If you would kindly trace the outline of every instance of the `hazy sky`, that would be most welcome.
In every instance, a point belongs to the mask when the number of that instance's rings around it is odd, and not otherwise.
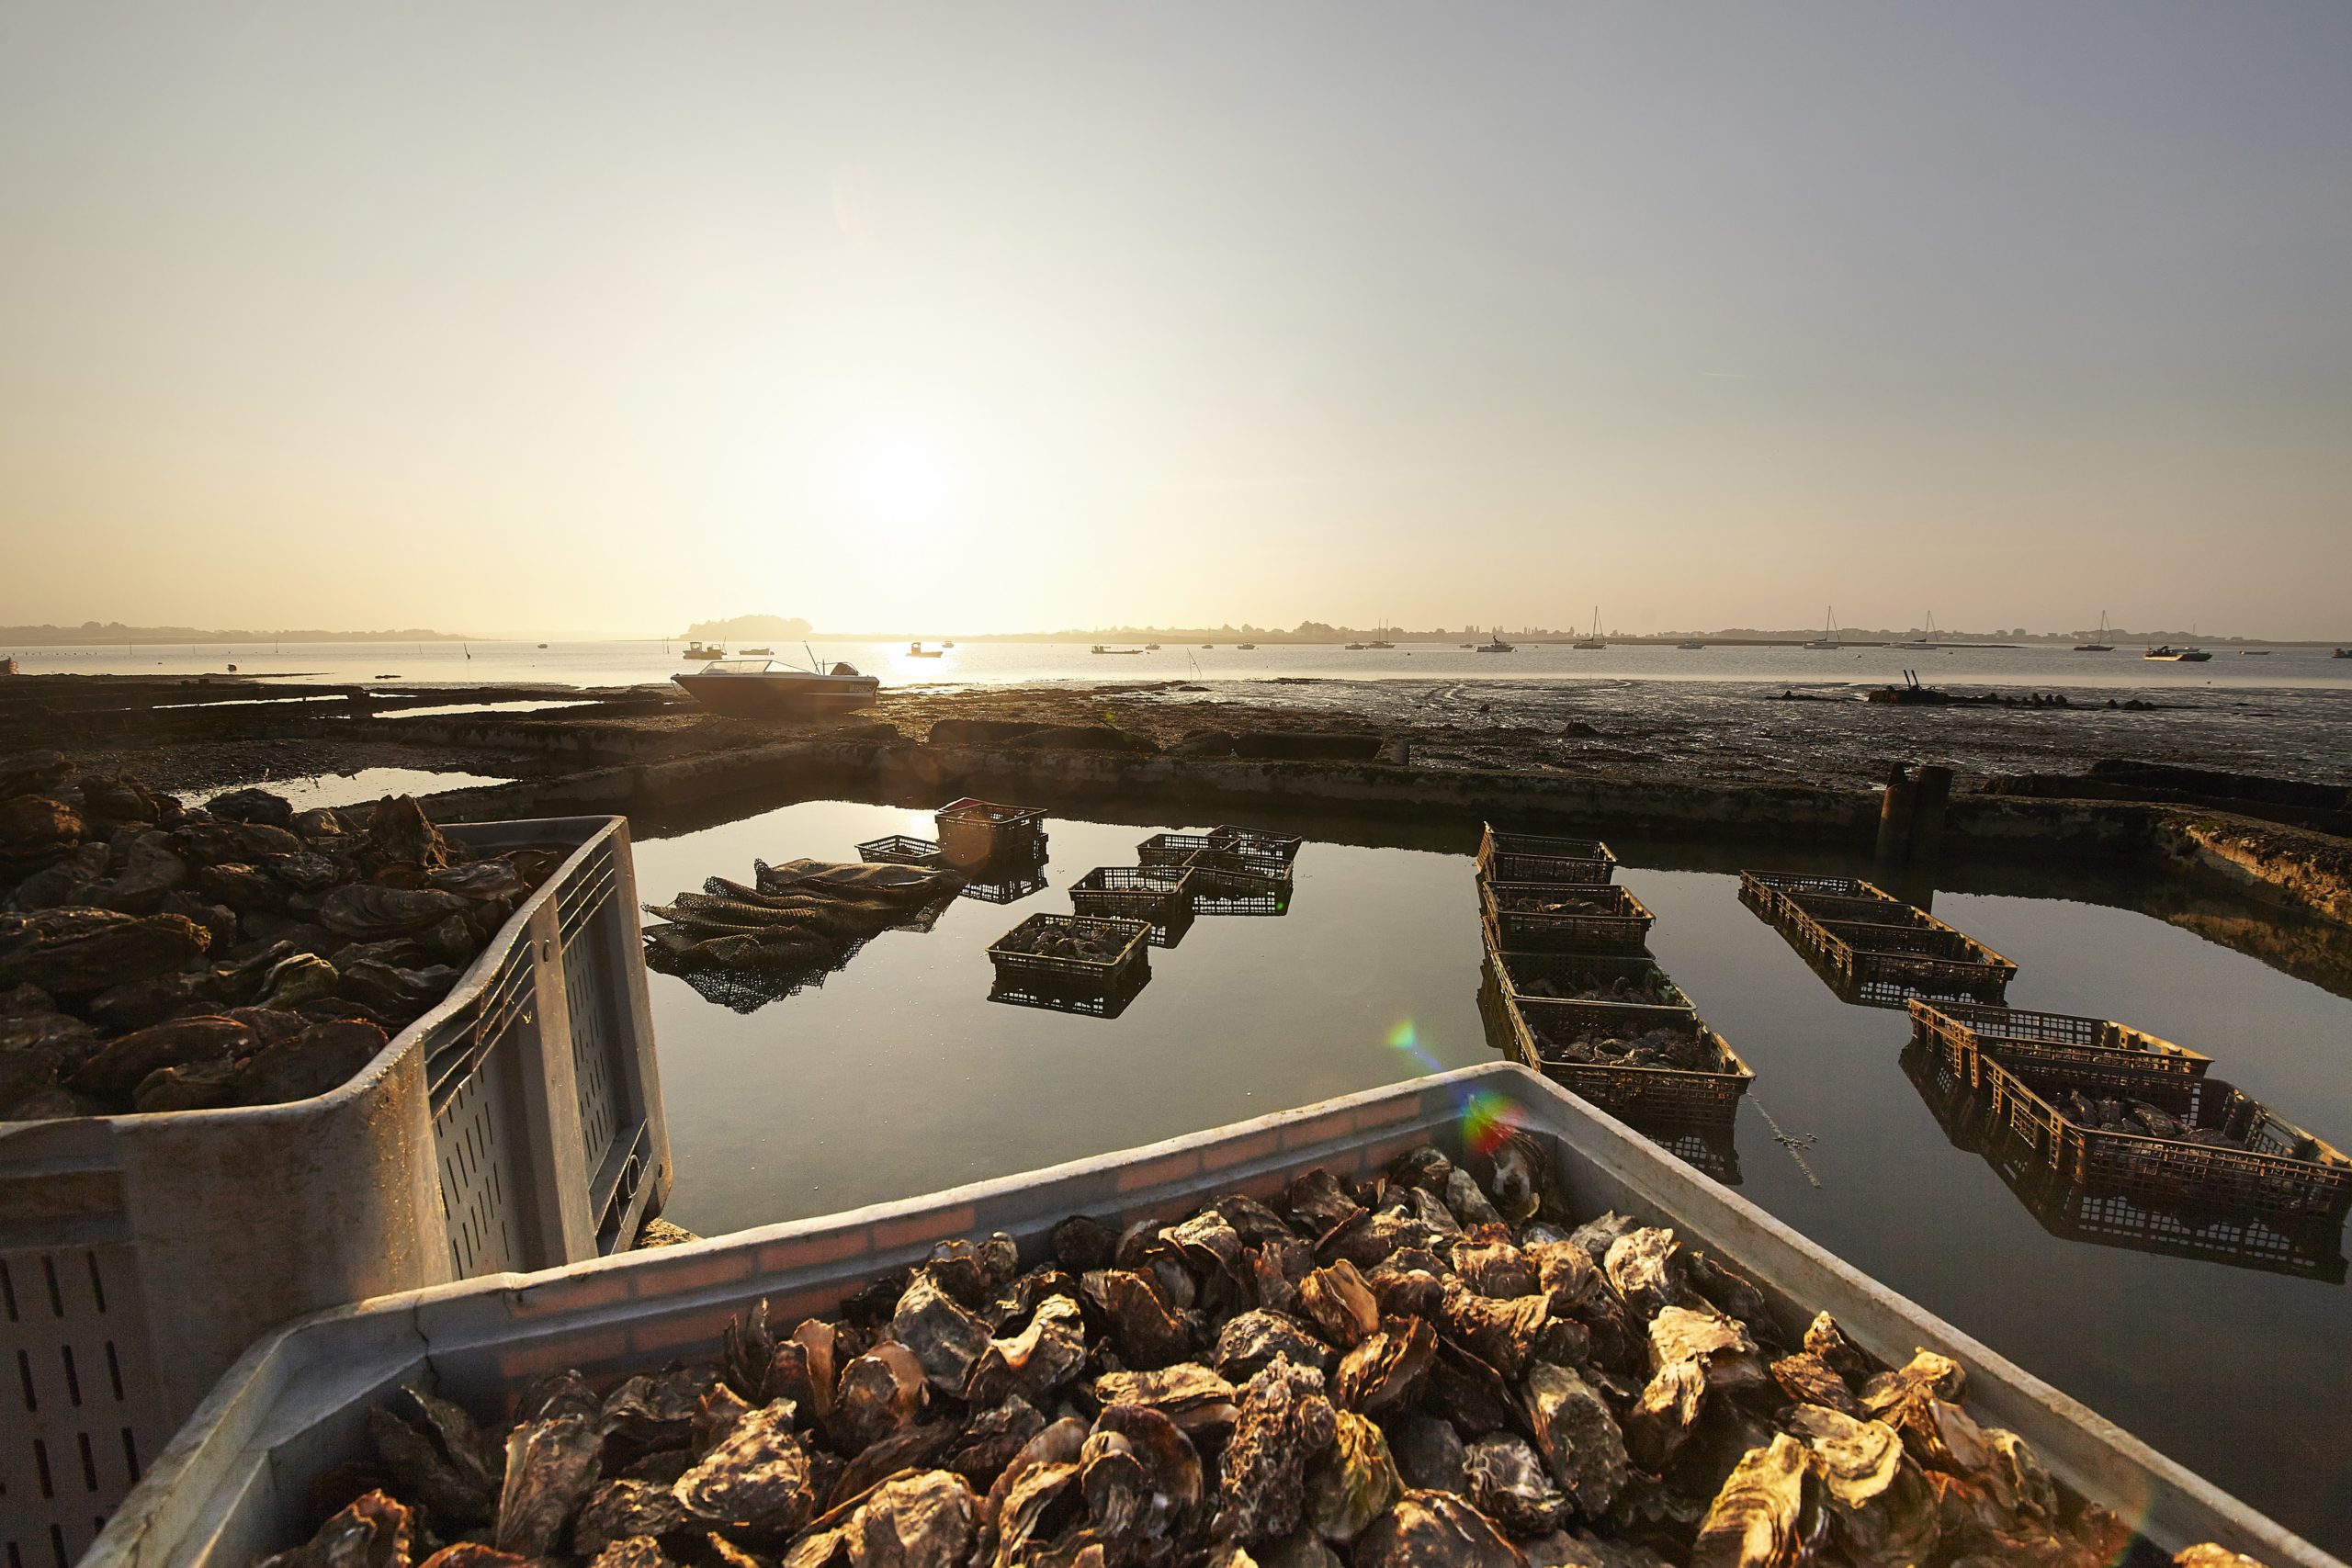
[[[2075,626],[2095,620],[2335,637],[2352,624],[2352,4],[1050,4],[126,3],[0,1],[0,622],[97,618],[220,626],[408,626],[520,636],[673,631],[691,618],[771,610],[835,627],[983,630],[1130,622],[1579,623],[1596,600],[1612,627],[1846,624]]]

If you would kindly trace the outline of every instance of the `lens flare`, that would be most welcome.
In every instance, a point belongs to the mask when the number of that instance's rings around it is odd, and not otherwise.
[[[1490,1156],[1519,1126],[1517,1108],[1508,1099],[1490,1090],[1461,1094],[1461,1122],[1464,1150],[1480,1156]],[[1450,1070],[1422,1045],[1416,1022],[1408,1018],[1396,1024],[1387,1035],[1387,1045],[1411,1055],[1426,1073],[1433,1075]]]

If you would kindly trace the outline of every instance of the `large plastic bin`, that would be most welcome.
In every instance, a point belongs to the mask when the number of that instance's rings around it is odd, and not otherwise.
[[[922,1197],[523,1278],[475,1281],[332,1312],[275,1333],[243,1358],[164,1455],[85,1558],[84,1568],[243,1568],[260,1553],[294,1543],[306,1487],[325,1469],[362,1451],[364,1411],[400,1382],[423,1380],[484,1414],[503,1411],[529,1379],[568,1366],[602,1379],[712,1351],[728,1319],[764,1294],[776,1319],[831,1312],[859,1283],[920,1260],[936,1240],[1008,1231],[1034,1260],[1055,1220],[1082,1212],[1114,1224],[1180,1213],[1186,1206],[1234,1189],[1271,1198],[1295,1172],[1315,1166],[1367,1173],[1424,1140],[1460,1153],[1464,1140],[1507,1116],[1548,1145],[1579,1211],[1613,1209],[1672,1226],[1755,1278],[1795,1330],[1815,1309],[1828,1309],[1860,1344],[1898,1363],[1924,1346],[1962,1362],[1975,1414],[2022,1434],[2056,1477],[2140,1525],[2165,1551],[2212,1539],[2278,1567],[2343,1568],[2341,1564],[1916,1305],[1879,1285],[1611,1119],[1517,1066],[1497,1065],[1428,1077],[1114,1155]]]
[[[276,1106],[0,1124],[0,1562],[11,1568],[65,1568],[225,1370],[266,1329],[315,1309],[485,1274],[578,1262],[628,1245],[671,1184],[626,820],[598,817],[449,827],[447,836],[478,850],[554,844],[572,846],[557,872],[520,907],[446,999],[402,1032],[359,1075],[325,1096]]]

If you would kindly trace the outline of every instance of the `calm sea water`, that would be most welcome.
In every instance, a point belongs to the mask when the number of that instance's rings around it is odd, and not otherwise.
[[[930,933],[886,933],[822,986],[745,1015],[709,1004],[679,979],[652,976],[665,1102],[679,1174],[670,1215],[706,1234],[850,1206],[1112,1150],[1492,1057],[1476,1006],[1480,949],[1468,840],[1356,829],[1303,850],[1286,918],[1199,919],[1175,949],[1152,951],[1153,981],[1119,1019],[1104,1021],[989,1003],[986,943],[1031,912],[1069,909],[1067,885],[1092,865],[1131,863],[1148,826],[1052,820],[1049,888],[1009,908],[961,899]],[[1838,1002],[1778,935],[1738,903],[1732,872],[1629,867],[1620,876],[1658,916],[1651,947],[1759,1075],[1735,1131],[1740,1190],[1802,1231],[2323,1545],[2352,1549],[2352,1315],[2343,1284],[2066,1238],[2044,1225],[1980,1155],[1954,1145],[1902,1066],[1905,1017]],[[2352,1002],[2143,914],[2086,902],[1943,894],[1936,912],[2019,962],[2013,1004],[2120,1018],[2215,1055],[2223,1077],[2324,1136],[2352,1137]],[[929,815],[880,805],[804,803],[636,844],[640,892],[650,902],[717,874],[747,879],[753,858],[851,857],[855,841],[891,832],[930,833]],[[1762,1116],[1797,1138],[1816,1189]]]
[[[2258,657],[2226,649],[2204,664],[2146,662],[2132,646],[2106,655],[2052,649],[1856,649],[1612,647],[1600,650],[1527,645],[1510,655],[1484,655],[1442,644],[1355,652],[1329,645],[1199,648],[1168,644],[1158,653],[1094,657],[1084,645],[1038,642],[965,642],[938,659],[911,659],[904,643],[818,642],[813,652],[826,661],[846,660],[891,686],[941,682],[1173,680],[1246,681],[1290,677],[1575,681],[1582,678],[1767,682],[1775,684],[1895,683],[1910,669],[1929,684],[2123,690],[2165,687],[2320,687],[2352,691],[2352,660],[2332,660],[2326,649],[2280,648]],[[606,641],[554,644],[543,649],[528,642],[111,647],[6,649],[27,672],[216,674],[233,662],[243,675],[300,675],[345,682],[393,677],[407,682],[542,682],[607,687],[663,681],[691,665],[678,657],[684,643]],[[804,660],[797,644],[777,651]]]

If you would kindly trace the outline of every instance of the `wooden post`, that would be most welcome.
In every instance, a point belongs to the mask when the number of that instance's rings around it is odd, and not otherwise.
[[[1922,765],[1916,777],[1910,841],[1906,861],[1910,881],[1922,889],[1932,889],[1939,862],[1940,843],[1953,774],[1950,766]]]
[[[1905,764],[1896,763],[1891,767],[1883,796],[1874,858],[1877,874],[1883,878],[1894,877],[1909,856],[1916,805],[1916,791]]]

